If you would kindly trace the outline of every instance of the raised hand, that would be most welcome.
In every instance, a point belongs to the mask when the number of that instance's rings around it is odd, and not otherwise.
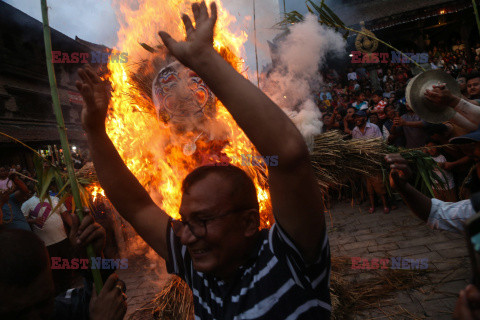
[[[88,66],[82,69],[78,69],[78,73],[82,81],[76,81],[76,86],[83,98],[84,102],[81,115],[82,125],[86,132],[105,131],[105,121],[108,109],[109,97],[107,87],[100,77],[95,72],[90,66]]]
[[[424,95],[428,99],[438,105],[454,107],[458,104],[459,100],[459,98],[455,97],[450,91],[450,90],[446,88],[445,84],[440,84],[442,85],[435,86],[434,85],[432,90],[426,90]]]
[[[92,244],[95,254],[100,257],[102,253],[105,246],[106,238],[106,233],[104,228],[99,224],[95,222],[92,216],[88,214],[88,210],[84,210],[86,214],[85,214],[84,218],[80,224],[79,217],[75,214],[72,214],[72,227],[69,236],[70,241],[74,247],[82,246],[87,246],[88,244]]]
[[[159,34],[163,42],[173,56],[174,56],[187,67],[192,68],[195,59],[199,57],[203,53],[213,50],[213,43],[214,29],[217,18],[217,8],[215,2],[212,2],[210,7],[211,11],[211,15],[209,16],[207,7],[204,0],[200,3],[196,3],[192,4],[192,9],[196,25],[194,28],[192,22],[188,15],[184,14],[182,18],[185,28],[187,36],[186,41],[177,42],[167,33],[161,30]]]

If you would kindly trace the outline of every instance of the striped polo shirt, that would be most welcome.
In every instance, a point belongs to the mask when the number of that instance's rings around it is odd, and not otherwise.
[[[167,236],[169,255],[167,266],[168,272],[178,275],[189,285],[193,292],[195,319],[208,320],[212,319],[221,320],[231,319],[236,320],[257,319],[262,320],[283,319],[292,320],[296,319],[309,320],[330,319],[331,306],[329,290],[330,278],[330,249],[327,235],[325,234],[320,251],[315,262],[311,264],[306,264],[299,250],[279,224],[274,224],[271,229],[264,229],[260,231],[259,240],[247,263],[238,270],[237,275],[231,282],[226,283],[212,275],[199,272],[193,269],[192,261],[186,246],[182,245],[170,226]]]

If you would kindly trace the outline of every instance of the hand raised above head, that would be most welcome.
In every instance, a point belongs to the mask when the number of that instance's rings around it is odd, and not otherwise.
[[[455,107],[456,104],[458,104],[458,98],[455,97],[445,85],[446,84],[441,84],[436,86],[435,87],[434,85],[432,90],[426,90],[424,96],[429,100],[437,104],[445,106]]]
[[[77,70],[81,80],[76,82],[76,86],[83,98],[84,102],[81,115],[82,125],[85,131],[90,132],[101,130],[105,130],[105,121],[108,109],[109,100],[108,89],[104,82],[96,73],[90,65]]]
[[[213,43],[214,29],[217,18],[217,8],[215,2],[212,2],[210,6],[211,11],[211,15],[209,16],[207,7],[204,0],[200,3],[192,3],[192,9],[196,25],[194,28],[189,16],[185,14],[182,17],[187,36],[186,41],[177,42],[167,33],[161,30],[159,34],[163,42],[173,56],[174,56],[187,67],[192,68],[196,58],[198,58],[203,53],[213,49]]]

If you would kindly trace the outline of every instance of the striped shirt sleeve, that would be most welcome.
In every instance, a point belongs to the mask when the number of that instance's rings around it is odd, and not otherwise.
[[[190,270],[192,268],[191,264],[191,260],[186,249],[186,247],[181,244],[179,237],[175,235],[172,228],[170,223],[168,223],[167,235],[167,239],[168,259],[166,262],[167,272],[178,276],[191,285],[191,278],[187,276],[191,273]]]
[[[322,244],[319,248],[319,250],[313,263],[307,263],[304,259],[300,251],[294,242],[279,224],[274,224],[270,231],[269,236],[270,247],[272,251],[278,259],[286,264],[290,270],[293,278],[297,284],[306,289],[311,288],[315,290],[328,285],[330,276],[330,252],[328,238],[326,231],[321,242]]]

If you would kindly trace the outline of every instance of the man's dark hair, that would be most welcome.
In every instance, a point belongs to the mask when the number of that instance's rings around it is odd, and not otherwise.
[[[480,78],[480,73],[474,72],[469,74],[466,77],[467,83],[470,80],[477,78]]]
[[[378,90],[374,91],[372,95],[376,95],[380,97],[383,97],[383,91],[381,90]]]
[[[49,266],[49,257],[45,246],[42,240],[31,231],[16,229],[8,229],[0,228],[0,286],[4,286],[25,287],[34,282],[37,277]]]
[[[211,166],[201,166],[189,173],[183,181],[182,186],[182,192],[187,193],[192,186],[197,182],[205,178],[211,174],[217,174],[222,178],[228,180],[232,186],[231,195],[232,200],[236,209],[248,209],[253,208],[259,210],[259,206],[257,196],[255,185],[249,176],[241,169],[233,165],[217,166],[209,165]]]

